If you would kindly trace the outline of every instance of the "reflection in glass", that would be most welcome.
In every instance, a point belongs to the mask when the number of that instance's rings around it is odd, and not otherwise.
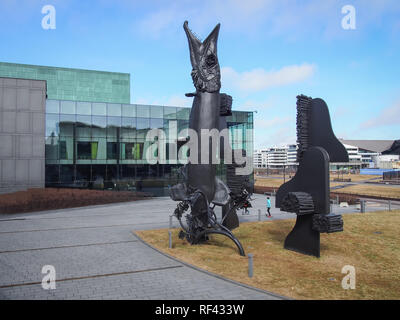
[[[46,100],[46,113],[56,113],[58,114],[60,112],[59,107],[60,101],[58,100]]]
[[[150,128],[153,129],[162,129],[163,127],[164,122],[163,119],[151,119],[150,122]]]
[[[146,136],[146,134],[150,127],[150,119],[146,118],[137,118],[137,138],[143,138],[143,140]]]
[[[164,119],[163,122],[163,129],[165,133],[165,138],[168,140],[176,140],[177,138],[177,121],[175,120]]]
[[[106,116],[107,114],[106,103],[92,103],[92,115],[99,116]]]
[[[60,101],[61,103],[60,113],[67,114],[76,114],[76,102],[74,101]]]
[[[77,159],[82,160],[91,160],[92,158],[92,143],[90,142],[86,142],[78,141],[77,144]]]
[[[123,117],[122,120],[122,127],[120,133],[121,138],[124,139],[131,139],[136,137],[136,118],[131,118]]]
[[[118,168],[116,165],[107,165],[107,173],[106,180],[111,181],[115,181],[119,179]]]
[[[77,102],[77,114],[84,115],[91,115],[91,103],[89,102]]]
[[[189,120],[190,112],[191,109],[189,108],[177,108],[177,119],[185,120]]]
[[[150,117],[153,118],[163,118],[163,107],[161,106],[151,106],[150,109]]]
[[[76,120],[76,119],[75,115],[68,115],[60,114],[60,123],[59,125],[60,135],[65,136],[73,136],[73,130]]]
[[[107,159],[111,160],[115,160],[118,159],[118,147],[117,142],[107,142]]]
[[[60,181],[66,183],[72,183],[74,180],[74,169],[73,165],[62,165],[60,168]]]
[[[128,105],[124,104],[123,106],[122,104],[122,117],[136,117],[136,105]]]
[[[45,178],[46,184],[49,183],[58,183],[59,181],[60,171],[59,173],[60,168],[59,165],[46,165],[46,169]]]
[[[76,129],[76,133],[77,137],[91,137],[91,116],[83,115],[77,115]]]
[[[58,138],[57,136],[49,136],[51,137],[46,137],[45,152],[46,161],[49,160],[58,160],[59,147]]]
[[[144,105],[137,105],[137,117],[145,118],[149,118],[150,116],[150,106]]]
[[[57,114],[46,114],[46,136],[57,136],[59,133],[59,115]]]
[[[105,137],[94,137],[96,138],[92,138],[92,142],[97,144],[97,145],[92,147],[92,160],[100,160],[100,162],[106,160],[107,158],[107,141]]]
[[[107,125],[107,118],[103,116],[92,116],[92,136],[93,138],[100,137],[106,137],[107,135],[106,129]]]
[[[76,180],[81,182],[83,181],[87,182],[91,181],[91,165],[78,165],[76,169]]]
[[[60,141],[59,144],[59,159],[62,160],[68,160],[68,154],[66,141]]]
[[[176,107],[172,107],[164,106],[164,119],[176,119],[177,115],[177,109]]]
[[[99,165],[92,165],[92,181],[94,181],[97,185],[98,183],[98,187],[104,187],[104,185],[102,186],[100,185],[104,182],[106,175],[106,165],[101,164]]]
[[[116,116],[120,117],[121,115],[121,104],[117,104],[109,103],[107,105],[107,115],[110,116]]]
[[[71,136],[60,136],[59,144],[60,146],[59,154],[60,156],[59,160],[73,160],[73,154],[74,146],[73,137]]]
[[[120,127],[121,125],[121,117],[114,117],[108,116],[107,119],[107,126],[110,127]]]

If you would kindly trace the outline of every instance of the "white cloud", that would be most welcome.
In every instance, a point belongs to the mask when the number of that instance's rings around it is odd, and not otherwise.
[[[301,82],[313,76],[317,67],[313,64],[302,63],[304,64],[285,66],[278,70],[267,71],[261,68],[256,69],[240,73],[229,67],[223,67],[221,71],[222,75],[222,81],[225,85],[229,86],[229,85],[242,91],[251,92],[262,91],[272,87],[276,87],[288,85]]]
[[[400,100],[397,100],[392,106],[385,108],[380,111],[379,115],[361,124],[360,128],[363,129],[369,129],[377,127],[387,126],[394,125],[398,125],[399,127],[400,111]]]
[[[268,134],[264,134],[262,137],[255,135],[255,145],[256,149],[265,148],[276,146],[279,146],[296,143],[296,137],[293,131],[287,127],[283,126],[270,131],[269,129]],[[264,138],[267,137],[267,139]]]
[[[265,34],[284,37],[290,40],[297,40],[317,34],[328,38],[348,34],[341,27],[341,20],[343,16],[341,12],[342,6],[348,4],[345,0],[326,0],[322,1],[312,0],[308,1],[280,0],[249,0],[245,1],[239,0],[204,0],[200,2],[176,0],[172,0],[164,3],[157,4],[157,11],[152,10],[139,21],[139,25],[146,35],[158,37],[162,34],[171,32],[175,33],[177,28],[181,26],[184,20],[188,20],[193,29],[199,33],[208,32],[219,21],[225,30],[250,36],[258,35],[260,30]],[[397,19],[384,19],[386,17],[400,12],[400,2],[396,0],[364,0],[355,4],[357,15],[357,30],[368,32],[367,26],[379,24],[387,24],[391,29],[397,24]]]
[[[291,117],[276,117],[269,119],[267,119],[255,117],[254,122],[255,127],[259,129],[265,128],[269,128],[273,126],[282,125],[288,123],[292,120]]]

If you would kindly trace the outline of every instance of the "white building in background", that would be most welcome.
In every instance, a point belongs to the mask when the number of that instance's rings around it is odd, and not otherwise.
[[[377,155],[372,158],[374,165],[375,168],[386,169],[399,169],[400,167],[400,156],[398,155]]]
[[[254,153],[254,168],[263,168],[278,169],[290,166],[296,166],[297,164],[296,160],[297,160],[297,144],[289,144],[291,145],[286,145],[278,147],[274,147],[265,149],[256,150]]]
[[[343,144],[346,149],[348,153],[349,158],[349,162],[353,163],[361,164],[362,160],[362,156],[359,153],[359,148],[355,146],[348,145],[343,143]]]
[[[297,152],[298,148],[297,144],[290,144],[289,146],[288,144],[287,157],[287,165],[290,166],[296,166],[298,165],[297,158]]]
[[[330,163],[332,169],[349,166],[355,166],[358,168],[377,168],[388,169],[400,167],[400,162],[399,155],[382,155],[382,153],[390,148],[393,144],[395,140],[345,140],[339,139],[346,149],[349,156],[349,162],[343,163]],[[254,168],[266,168],[275,169],[292,167],[298,165],[297,160],[297,144],[291,144],[278,147],[266,148],[254,151]]]
[[[339,139],[340,141],[345,147],[349,155],[350,165],[357,165],[361,168],[381,168],[390,169],[395,160],[388,160],[394,157],[386,157],[381,154],[390,148],[393,144],[395,140],[347,140]]]
[[[263,167],[262,154],[261,152],[256,150],[255,152],[254,150],[253,159],[253,167],[256,168],[261,168]]]
[[[283,167],[287,165],[287,153],[288,149],[285,145],[285,147],[274,147],[269,149],[267,153],[267,160],[266,164],[268,168],[275,169],[283,168]]]

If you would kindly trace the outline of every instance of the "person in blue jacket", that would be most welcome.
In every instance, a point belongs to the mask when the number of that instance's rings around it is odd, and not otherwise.
[[[267,217],[271,217],[270,208],[271,210],[271,201],[269,197],[267,197],[267,211],[266,215]]]

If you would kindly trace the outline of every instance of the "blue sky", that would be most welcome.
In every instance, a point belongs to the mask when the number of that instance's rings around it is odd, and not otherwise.
[[[188,20],[190,28],[203,40],[217,23],[221,23],[218,47],[218,54],[222,72],[222,91],[233,96],[233,109],[255,111],[255,148],[295,142],[296,95],[301,94],[324,99],[329,106],[334,130],[338,137],[349,139],[400,139],[400,0],[328,0],[320,1],[280,0],[213,0],[193,1],[177,0],[167,1],[103,0],[97,1],[57,0],[1,0],[0,5],[0,61],[131,73],[131,103],[191,106],[191,100],[183,95],[194,90],[190,75],[191,69],[187,40],[182,27],[184,20]],[[44,16],[41,12],[43,5],[53,5],[56,10],[56,30],[44,30],[41,25]],[[356,15],[356,30],[342,29],[342,8],[346,5],[353,5]]]

